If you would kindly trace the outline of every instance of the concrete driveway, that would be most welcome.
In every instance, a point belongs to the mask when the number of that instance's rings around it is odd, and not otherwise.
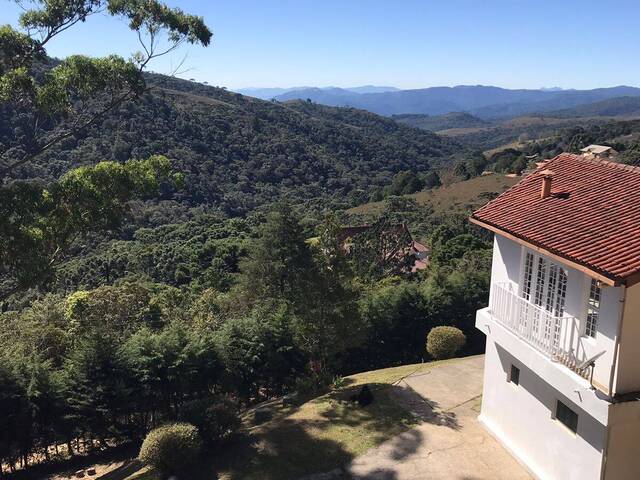
[[[340,478],[376,480],[528,480],[532,478],[478,422],[476,418],[480,411],[484,356],[475,356],[435,367],[430,371],[407,377],[399,383],[398,400],[405,403],[424,422],[413,429],[389,440],[355,459],[343,469]]]

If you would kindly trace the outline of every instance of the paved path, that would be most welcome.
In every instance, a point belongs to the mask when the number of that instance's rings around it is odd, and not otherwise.
[[[530,476],[476,420],[480,409],[484,356],[477,356],[446,364],[414,376],[407,377],[400,383],[397,396],[424,420],[419,426],[393,438],[355,459],[337,475],[325,478],[372,480],[531,480]]]

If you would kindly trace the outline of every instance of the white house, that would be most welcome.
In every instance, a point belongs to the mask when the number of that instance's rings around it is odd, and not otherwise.
[[[640,168],[577,155],[563,154],[546,163],[513,187],[472,214],[470,221],[495,233],[489,307],[477,311],[476,326],[486,334],[484,386],[480,420],[535,477],[541,479],[574,480],[608,479],[613,480],[640,479]]]

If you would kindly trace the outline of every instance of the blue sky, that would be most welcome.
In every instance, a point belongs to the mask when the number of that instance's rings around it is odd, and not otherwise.
[[[231,88],[310,85],[323,86],[389,85],[405,88],[467,84],[495,85],[510,88],[533,88],[557,86],[568,88],[593,88],[626,84],[640,87],[640,32],[637,26],[640,10],[639,1],[543,0],[536,1],[426,0],[172,0],[167,3],[204,17],[215,35],[209,48],[187,47],[153,65],[154,70],[165,74],[186,55],[186,72],[180,76]],[[75,53],[102,55],[116,52],[126,57],[137,48],[135,36],[121,20],[99,15],[59,37],[48,48],[49,54],[60,57]],[[0,23],[16,24],[19,10],[10,0],[0,0]]]

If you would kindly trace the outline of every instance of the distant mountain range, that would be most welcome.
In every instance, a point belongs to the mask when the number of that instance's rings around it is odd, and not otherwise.
[[[296,92],[301,92],[310,91],[319,92],[328,91],[332,92],[336,95],[340,95],[342,91],[350,93],[360,94],[393,92],[400,90],[394,87],[384,86],[365,85],[356,87],[345,88],[333,87],[325,87],[321,88],[304,86],[302,87],[280,88],[276,87],[272,88],[258,88],[250,87],[233,90],[236,92],[245,95],[265,100],[270,100],[276,97],[289,94]],[[291,98],[300,99],[307,99],[304,97],[295,95]]]
[[[618,97],[578,106],[571,108],[561,110],[549,113],[555,117],[560,118],[595,117],[640,117],[640,97],[633,97],[627,96],[625,97]]]
[[[513,90],[490,86],[475,86],[435,87],[421,89],[399,90],[388,87],[358,87],[349,89],[333,87],[321,88],[296,88],[280,92],[275,89],[245,89],[238,92],[248,95],[275,99],[281,102],[300,99],[331,106],[353,107],[388,116],[392,115],[409,114],[441,115],[453,112],[465,112],[483,119],[508,118],[530,113],[544,113],[567,109],[620,97],[640,97],[640,88],[624,86],[586,90],[538,89],[519,89]]]

